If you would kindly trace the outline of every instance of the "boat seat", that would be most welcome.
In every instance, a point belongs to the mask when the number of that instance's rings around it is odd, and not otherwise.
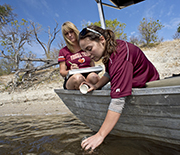
[[[171,77],[166,79],[156,80],[158,81],[147,82],[146,84],[146,88],[155,87],[160,87],[171,86],[180,85],[180,76],[175,76],[177,77]]]
[[[156,80],[158,81],[147,82],[146,84],[146,88],[156,87],[160,87],[171,86],[180,85],[180,76],[175,76],[177,77],[171,77],[166,79]],[[102,89],[103,90],[110,90],[111,87],[110,82],[109,83],[105,85]]]

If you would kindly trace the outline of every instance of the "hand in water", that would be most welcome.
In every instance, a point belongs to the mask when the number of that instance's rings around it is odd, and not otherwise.
[[[104,138],[98,133],[96,133],[96,134],[88,138],[87,138],[81,142],[81,146],[84,150],[88,150],[92,152],[93,152],[93,150],[97,147],[103,142]]]

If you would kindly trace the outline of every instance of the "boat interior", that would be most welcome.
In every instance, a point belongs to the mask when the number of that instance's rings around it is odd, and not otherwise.
[[[169,77],[164,79],[156,80],[158,81],[147,82],[146,85],[147,88],[154,87],[160,87],[169,86],[173,86],[180,85],[180,74],[175,74],[171,77]]]

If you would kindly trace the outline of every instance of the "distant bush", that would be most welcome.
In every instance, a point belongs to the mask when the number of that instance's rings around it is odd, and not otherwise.
[[[180,22],[179,24],[176,32],[173,36],[173,39],[180,39]]]
[[[158,30],[161,30],[164,26],[158,21],[160,20],[156,20],[156,21],[152,19],[149,20],[149,21],[145,18],[144,17],[142,21],[141,21],[139,26],[138,29],[140,33],[141,40],[143,40],[146,45],[148,45],[153,42],[153,43],[160,42],[162,39],[159,40],[158,33],[157,34]]]
[[[150,48],[152,48],[157,46],[161,43],[159,42],[155,42],[157,43],[149,43],[148,45],[146,44],[142,44],[138,46],[141,48],[147,48],[145,47]]]
[[[132,36],[131,35],[130,40],[129,42],[135,45],[139,45],[140,43],[140,39],[139,41],[138,37],[134,36]]]

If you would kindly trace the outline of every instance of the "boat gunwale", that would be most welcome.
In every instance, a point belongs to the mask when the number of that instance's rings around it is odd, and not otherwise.
[[[146,95],[156,95],[173,94],[180,94],[180,85],[175,85],[177,86],[172,86],[158,87],[142,88],[133,88],[132,90],[132,94],[133,96]],[[68,90],[60,88],[61,89],[55,89],[53,90],[57,93],[70,94],[74,94],[86,96],[92,95],[101,96],[110,96],[110,89],[95,90],[86,94],[81,94],[79,90]]]

